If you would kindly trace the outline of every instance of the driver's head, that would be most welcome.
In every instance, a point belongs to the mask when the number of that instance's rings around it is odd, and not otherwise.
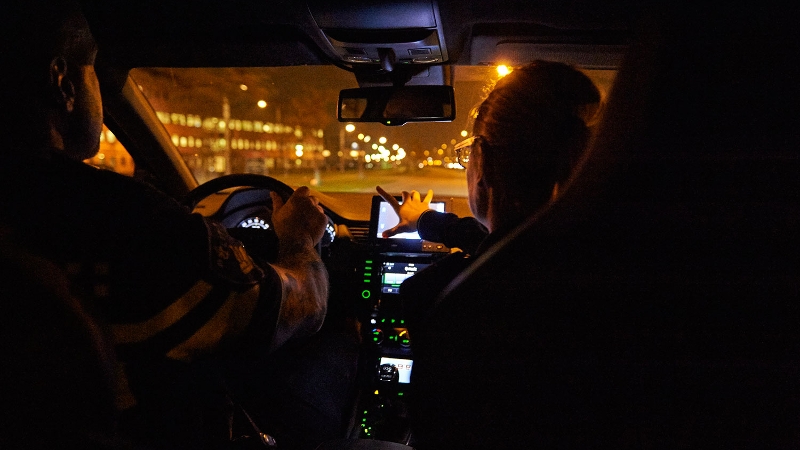
[[[30,151],[40,147],[52,147],[76,159],[85,159],[95,154],[99,147],[99,136],[102,129],[102,110],[99,87],[93,67],[96,54],[96,44],[86,21],[77,4],[71,1],[47,0],[10,0],[5,6],[0,25],[3,42],[15,44],[3,46],[2,53],[4,68],[0,73],[0,100],[7,108],[2,135],[15,151],[22,151],[21,146],[31,147]]]
[[[599,90],[585,74],[566,64],[544,61],[537,61],[513,71],[497,82],[494,88],[476,110],[472,136],[479,136],[472,147],[467,172],[471,208],[474,215],[490,228],[515,226],[550,200],[558,184],[566,180],[590,138],[590,127],[600,108],[601,96]]]

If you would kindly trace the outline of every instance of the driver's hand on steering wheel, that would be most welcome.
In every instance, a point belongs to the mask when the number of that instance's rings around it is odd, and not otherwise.
[[[275,191],[270,192],[273,205],[272,219],[274,228],[280,242],[284,243],[300,241],[307,241],[313,246],[320,242],[327,224],[327,218],[316,197],[312,196],[308,187],[302,186],[294,191],[285,203]]]

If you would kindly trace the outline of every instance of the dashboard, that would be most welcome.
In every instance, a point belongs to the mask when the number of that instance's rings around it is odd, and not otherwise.
[[[349,422],[349,437],[408,443],[411,437],[408,415],[414,360],[411,337],[404,315],[400,295],[401,283],[450,253],[450,249],[440,244],[425,241],[416,233],[405,233],[386,239],[381,236],[383,231],[396,225],[399,219],[391,206],[378,195],[371,197],[369,220],[346,219],[322,204],[329,221],[319,250],[328,269],[331,283],[329,309],[343,310],[358,321],[362,343],[354,405]],[[199,202],[195,210],[222,223],[231,235],[241,240],[254,259],[275,260],[278,241],[271,224],[272,206],[268,188],[239,187],[223,190]],[[431,208],[443,212],[452,210],[453,199],[434,199]]]

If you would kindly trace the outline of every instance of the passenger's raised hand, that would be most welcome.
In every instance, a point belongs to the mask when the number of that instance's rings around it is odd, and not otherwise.
[[[402,205],[393,196],[389,194],[378,185],[375,190],[393,207],[399,218],[399,223],[394,227],[383,232],[382,234],[385,239],[400,233],[417,231],[417,222],[422,213],[430,209],[430,203],[433,197],[433,190],[428,190],[427,195],[422,199],[420,193],[414,189],[410,193],[402,190]]]

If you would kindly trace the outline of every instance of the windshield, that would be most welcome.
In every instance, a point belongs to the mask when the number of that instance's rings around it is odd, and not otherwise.
[[[391,191],[432,189],[439,195],[465,197],[467,188],[463,169],[455,162],[453,147],[470,134],[470,110],[480,103],[491,85],[502,75],[494,66],[459,66],[455,68],[456,118],[453,122],[411,123],[395,128],[379,124],[339,122],[335,116],[339,90],[357,87],[354,74],[333,66],[296,66],[265,68],[146,68],[133,70],[131,76],[154,108],[198,183],[229,173],[254,173],[272,176],[292,186],[308,185],[322,192],[348,192],[373,193],[377,184]]]

